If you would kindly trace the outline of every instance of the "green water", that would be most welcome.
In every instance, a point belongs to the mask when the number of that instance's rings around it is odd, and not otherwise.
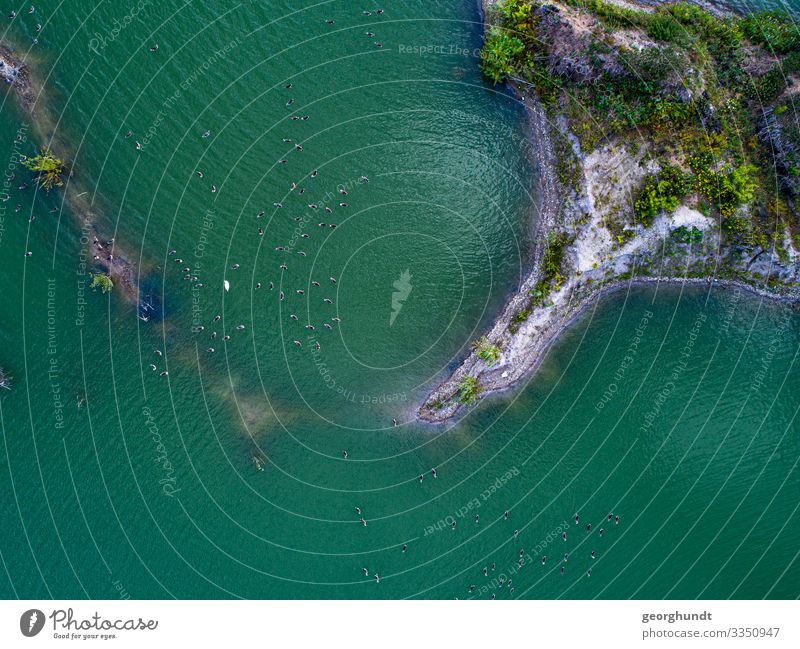
[[[31,57],[47,84],[46,108],[60,141],[70,143],[78,173],[119,245],[143,267],[143,283],[166,317],[143,322],[125,301],[79,290],[81,230],[58,196],[11,189],[0,231],[1,276],[0,365],[14,376],[14,390],[0,395],[2,517],[0,591],[2,597],[271,598],[538,597],[795,597],[799,594],[798,437],[800,318],[782,306],[725,290],[640,289],[608,297],[591,309],[551,350],[541,370],[515,393],[489,399],[456,425],[432,429],[413,422],[414,407],[466,352],[526,270],[534,169],[525,148],[524,113],[510,98],[482,81],[472,51],[480,45],[479,15],[471,2],[387,2],[385,14],[364,16],[347,1],[148,5],[131,21],[128,3],[74,3],[16,21],[10,33],[21,48],[32,40],[35,21],[45,25]],[[13,161],[14,140],[25,119],[7,97],[0,112],[1,161]],[[409,295],[393,310],[392,295],[406,270],[411,275]],[[113,39],[114,19],[128,26]],[[498,586],[501,573],[515,588]],[[183,280],[185,265],[198,280]]]

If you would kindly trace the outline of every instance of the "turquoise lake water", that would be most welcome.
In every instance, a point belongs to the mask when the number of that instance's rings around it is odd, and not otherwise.
[[[40,22],[39,43],[25,56],[46,85],[41,112],[74,161],[76,176],[121,250],[141,265],[143,286],[165,316],[145,322],[125,300],[86,291],[80,285],[81,228],[59,195],[15,189],[27,174],[18,167],[0,223],[1,292],[0,363],[13,377],[14,390],[0,395],[2,522],[0,596],[31,598],[381,598],[666,598],[794,598],[800,594],[800,438],[800,315],[781,305],[734,290],[658,287],[619,292],[596,303],[552,348],[539,372],[513,393],[490,398],[455,425],[433,429],[412,420],[416,405],[468,351],[528,269],[535,170],[528,150],[524,111],[501,89],[486,84],[476,66],[482,31],[476,6],[463,0],[387,2],[384,13],[368,15],[344,0],[224,4],[207,0],[190,4],[77,2],[1,24],[25,54]],[[16,152],[32,154],[37,131],[7,96],[0,110],[0,160],[13,168]]]

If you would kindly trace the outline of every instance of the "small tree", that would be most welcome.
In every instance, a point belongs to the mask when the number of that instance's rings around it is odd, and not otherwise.
[[[473,343],[473,348],[476,350],[478,357],[482,359],[486,364],[490,366],[496,363],[500,359],[501,351],[497,345],[493,345],[489,343],[486,336],[484,336]]]
[[[54,187],[64,185],[61,177],[65,170],[65,166],[63,162],[52,154],[48,149],[38,155],[25,160],[23,164],[30,170],[38,173],[37,179],[40,185],[47,191]]]
[[[510,35],[502,30],[495,28],[490,33],[481,51],[481,67],[484,73],[496,84],[505,80],[514,70],[515,57],[519,56],[525,49],[524,43],[518,38]]]
[[[470,405],[476,402],[479,394],[482,390],[482,387],[476,378],[468,375],[461,380],[458,387],[459,391],[458,401],[466,405]]]
[[[114,286],[112,279],[107,274],[101,273],[92,274],[92,281],[90,285],[91,289],[96,291],[98,288],[105,294],[111,291]]]

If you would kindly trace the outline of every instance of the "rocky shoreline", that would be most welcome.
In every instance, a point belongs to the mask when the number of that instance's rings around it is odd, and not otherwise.
[[[460,396],[465,379],[480,384],[479,398],[514,387],[517,383],[537,369],[551,345],[567,327],[601,297],[622,289],[654,284],[697,285],[710,288],[735,287],[764,298],[793,301],[800,300],[800,255],[794,254],[787,262],[766,251],[726,245],[712,220],[685,206],[671,216],[661,216],[649,228],[642,228],[622,246],[608,242],[609,236],[602,228],[604,216],[600,198],[610,201],[642,179],[637,174],[642,159],[609,146],[585,155],[560,115],[548,115],[535,92],[527,93],[519,83],[511,82],[517,95],[527,108],[532,150],[536,152],[539,171],[537,231],[533,241],[533,268],[486,334],[486,343],[501,351],[498,361],[488,364],[475,348],[446,380],[433,390],[417,410],[420,420],[439,425],[467,410]],[[525,309],[544,274],[542,264],[551,235],[566,234],[571,238],[564,251],[566,269],[562,284],[541,304]],[[577,186],[564,187],[557,177],[554,138],[570,142],[575,151],[579,169]],[[702,230],[706,237],[704,245],[676,245],[669,235],[676,228],[689,225]],[[494,0],[482,0],[484,20],[488,30]],[[622,168],[624,177],[619,191],[607,181]],[[765,280],[774,275],[780,276],[780,283],[768,285]],[[717,276],[723,266],[735,276]]]

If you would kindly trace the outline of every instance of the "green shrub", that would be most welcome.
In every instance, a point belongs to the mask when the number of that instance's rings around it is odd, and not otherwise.
[[[110,292],[114,286],[112,279],[107,274],[101,273],[92,274],[92,280],[90,286],[92,290],[100,289],[103,294]]]
[[[52,154],[48,149],[36,156],[25,159],[23,163],[25,167],[32,171],[37,172],[37,181],[47,192],[54,187],[64,185],[61,177],[64,172],[65,166],[63,162]]]
[[[485,335],[481,339],[473,343],[473,347],[476,351],[479,358],[480,358],[489,366],[493,365],[501,358],[501,349],[497,346],[489,343]]]
[[[783,54],[800,50],[800,32],[790,16],[786,11],[778,10],[757,12],[748,16],[741,21],[742,31],[751,42],[762,45],[773,53]]]
[[[659,174],[647,180],[644,187],[634,205],[634,222],[650,225],[655,217],[662,211],[669,213],[675,210],[691,188],[691,179],[679,168],[672,166],[665,166]]]
[[[788,84],[784,71],[780,65],[777,65],[764,74],[758,77],[751,78],[745,88],[745,93],[749,98],[757,100],[763,104],[767,104],[773,101],[784,91]]]
[[[460,403],[467,405],[475,403],[483,388],[478,381],[477,378],[467,375],[460,382],[458,386],[459,394],[458,399]]]
[[[650,20],[646,30],[648,35],[655,40],[664,41],[674,41],[681,31],[681,27],[673,18],[670,14],[657,14]]]
[[[524,44],[519,38],[510,35],[504,30],[493,27],[481,51],[481,68],[485,75],[492,79],[495,84],[502,82],[513,73],[515,66],[515,58],[521,54],[525,48]]]

